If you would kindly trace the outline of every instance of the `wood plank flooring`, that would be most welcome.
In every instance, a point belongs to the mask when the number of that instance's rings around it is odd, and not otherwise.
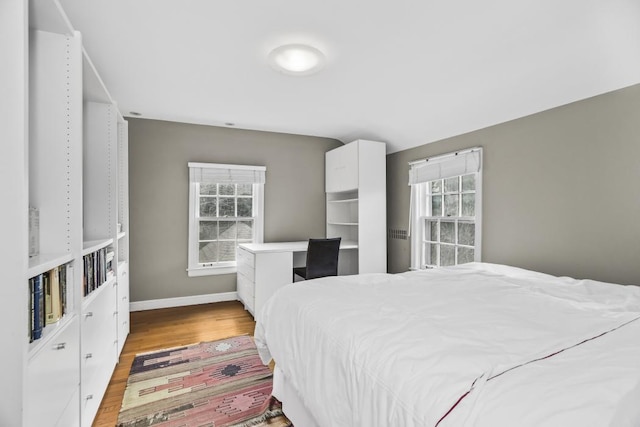
[[[131,330],[117,365],[93,423],[93,427],[114,427],[117,423],[117,419],[131,365],[136,354],[164,348],[220,339],[243,334],[253,335],[255,324],[252,316],[244,310],[240,302],[235,301],[135,312],[131,312]]]

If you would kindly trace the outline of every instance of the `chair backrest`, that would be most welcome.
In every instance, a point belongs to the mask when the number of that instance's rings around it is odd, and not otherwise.
[[[306,279],[310,279],[328,276],[337,276],[339,249],[341,238],[336,238],[318,239],[309,239],[307,252],[306,271]]]

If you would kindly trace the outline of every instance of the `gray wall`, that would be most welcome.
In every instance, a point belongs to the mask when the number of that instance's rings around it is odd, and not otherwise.
[[[339,141],[331,139],[140,119],[129,119],[130,238],[131,302],[232,291],[236,291],[236,275],[232,274],[189,278],[186,273],[188,237],[188,162],[203,162],[260,165],[266,165],[264,240],[269,241],[305,240],[310,237],[325,236],[324,152],[342,145]]]
[[[409,189],[407,185],[409,161],[474,146],[484,147],[482,261],[511,265],[561,275],[630,284],[640,284],[640,84],[620,90],[470,133],[393,154],[387,156],[388,186],[388,227],[406,229],[408,221]],[[390,272],[406,271],[410,264],[409,241],[390,239],[388,243],[388,263]]]

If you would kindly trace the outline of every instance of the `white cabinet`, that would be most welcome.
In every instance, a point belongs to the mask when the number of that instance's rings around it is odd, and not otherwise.
[[[258,316],[262,307],[271,296],[281,287],[292,282],[293,272],[293,251],[284,244],[272,243],[274,244],[244,244],[238,247],[237,254],[237,278],[238,296],[248,310],[254,317]],[[260,250],[252,250],[251,247],[260,247]]]
[[[13,349],[4,357],[5,379],[0,386],[0,424],[10,426],[91,426],[129,327],[119,327],[119,320],[128,322],[128,279],[117,270],[125,270],[128,263],[128,213],[126,137],[127,126],[83,48],[81,35],[73,29],[58,0],[32,0],[28,2],[9,0],[4,2],[0,16],[0,45],[5,53],[6,66],[0,67],[0,86],[7,108],[0,117],[0,133],[6,142],[0,162],[0,188],[6,204],[0,214],[3,236],[13,243],[0,253],[3,270],[9,272],[0,293],[5,306],[0,317],[5,328],[2,333],[4,346]],[[105,247],[114,253],[113,274],[92,293],[85,295],[83,282],[84,254]],[[39,332],[32,317],[33,282],[47,275],[58,279],[64,273],[66,281],[51,282],[45,313],[49,320]],[[27,242],[29,238],[28,207],[38,208],[39,216],[39,255],[29,257]],[[117,223],[123,224],[123,232],[118,232]]]
[[[351,143],[330,151],[326,153],[326,163],[325,186],[326,192],[343,192],[357,189],[359,182],[359,143]]]
[[[78,332],[78,317],[74,316],[66,327],[57,334],[51,337],[30,359],[26,371],[26,388],[28,392],[27,410],[25,412],[25,425],[34,426],[43,426],[50,425],[61,416],[73,396],[77,396],[78,387],[80,382],[78,366],[79,341]],[[77,400],[75,407],[77,419]]]
[[[343,241],[357,245],[358,250],[340,254],[339,262],[339,274],[348,274],[386,272],[386,149],[384,143],[364,140],[357,140],[326,153],[326,212],[327,220],[326,233],[327,237],[341,237]]]

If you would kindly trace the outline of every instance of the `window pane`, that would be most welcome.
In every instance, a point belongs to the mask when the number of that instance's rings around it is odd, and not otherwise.
[[[219,197],[219,217],[235,217],[235,197]]]
[[[242,239],[246,239],[250,240],[253,239],[253,221],[238,221],[237,228],[237,237],[239,240]]]
[[[235,184],[219,184],[219,194],[222,195],[235,195]]]
[[[217,260],[218,246],[218,242],[208,242],[204,243],[199,243],[199,263],[205,263],[216,262]]]
[[[472,262],[474,261],[474,249],[470,248],[460,247],[457,248],[458,252],[458,264],[462,264]]]
[[[459,196],[457,195],[444,195],[444,202],[445,206],[444,211],[444,216],[458,216],[458,200]]]
[[[427,221],[427,225],[425,228],[425,240],[430,241],[438,241],[438,225],[437,221]]]
[[[216,195],[217,193],[217,184],[207,184],[201,183],[200,186],[200,194],[203,195]]]
[[[436,244],[431,244],[429,245],[430,249],[429,260],[430,258],[430,265],[438,265],[437,260],[437,249],[438,245]]]
[[[453,178],[449,178],[444,180],[444,190],[446,193],[459,192],[459,177],[455,177]]]
[[[219,221],[219,239],[232,240],[236,240],[236,232],[237,228],[236,225],[236,221]]]
[[[434,181],[431,181],[430,186],[431,184],[431,194],[438,194],[442,192],[442,180],[438,180]]]
[[[252,217],[252,208],[253,202],[252,198],[245,198],[239,197],[237,200],[237,217]]]
[[[432,204],[431,208],[432,210],[431,216],[442,216],[442,196],[433,196],[431,202],[432,200]]]
[[[217,237],[218,225],[217,221],[199,221],[199,240],[217,240],[218,236]]]
[[[214,197],[202,197],[199,199],[200,207],[200,217],[216,217],[216,211],[217,199]]]
[[[230,241],[221,241],[220,244],[219,262],[231,261],[235,261],[236,257],[236,242],[234,241],[228,242]]]
[[[448,266],[455,265],[455,246],[451,245],[440,245],[440,266]]]
[[[472,194],[462,194],[462,216],[475,216],[475,194],[471,193]]]
[[[463,222],[458,223],[458,244],[472,246],[474,246],[475,242],[475,224],[471,223]]]
[[[462,177],[462,191],[471,191],[475,190],[475,175],[466,175]]]
[[[455,222],[442,221],[440,227],[440,241],[447,243],[455,243]]]
[[[237,194],[240,195],[245,195],[249,196],[253,195],[253,185],[251,184],[238,184],[237,187]]]

